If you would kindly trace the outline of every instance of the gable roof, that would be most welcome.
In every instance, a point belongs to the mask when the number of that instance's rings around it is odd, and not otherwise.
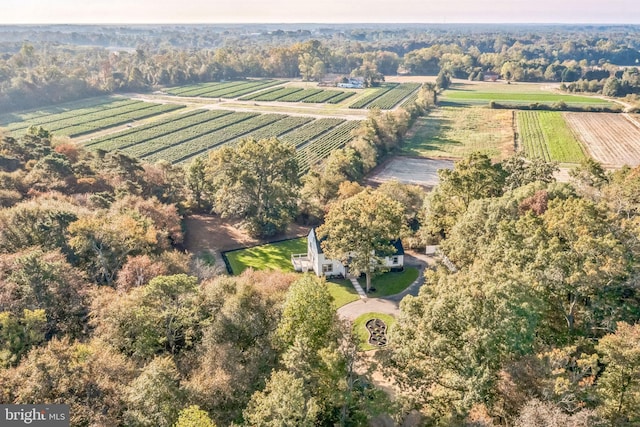
[[[323,252],[320,242],[315,231],[315,227],[312,227],[308,235],[308,241],[315,245],[317,255],[318,254],[322,254]]]

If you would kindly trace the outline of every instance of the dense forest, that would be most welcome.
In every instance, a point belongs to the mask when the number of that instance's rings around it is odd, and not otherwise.
[[[105,93],[128,91],[146,91],[165,86],[251,77],[302,78],[306,80],[320,80],[332,74],[364,76],[404,74],[433,75],[443,73],[451,77],[479,80],[487,73],[497,73],[507,80],[563,82],[568,90],[600,92],[613,96],[636,94],[640,86],[637,67],[640,57],[640,32],[637,27],[531,26],[496,27],[492,26],[381,26],[376,27],[338,26],[279,27],[273,26],[228,26],[102,27],[86,26],[0,27],[0,111],[33,107]],[[634,67],[628,71],[619,67]]]

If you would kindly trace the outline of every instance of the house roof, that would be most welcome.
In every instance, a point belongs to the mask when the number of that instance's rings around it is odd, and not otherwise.
[[[309,236],[308,234],[308,239],[312,241],[315,246],[317,254],[322,254],[323,252],[321,245],[321,241],[325,240],[327,238],[319,239],[317,237],[315,227],[310,230]],[[404,255],[404,250],[401,239],[397,239],[390,242],[394,247],[396,251],[391,255]]]
[[[320,242],[315,231],[315,227],[311,229],[307,239],[312,240],[315,245],[317,254],[322,254],[323,252]]]

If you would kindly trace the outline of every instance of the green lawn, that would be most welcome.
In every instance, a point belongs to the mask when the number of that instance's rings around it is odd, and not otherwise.
[[[291,253],[306,253],[307,249],[307,237],[303,237],[276,243],[263,245],[245,249],[228,252],[226,254],[232,270],[233,274],[239,274],[249,267],[259,270],[271,270],[294,271],[291,262]]]
[[[418,278],[419,270],[415,267],[405,267],[403,271],[399,272],[388,272],[373,278],[371,286],[377,290],[368,294],[368,297],[375,298],[398,294],[404,290]],[[359,282],[364,290],[366,286],[366,280],[364,276],[359,278]]]
[[[372,313],[366,313],[356,318],[353,324],[353,329],[354,333],[358,339],[360,350],[371,350],[376,348],[368,343],[369,333],[366,327],[366,323],[370,320],[376,318],[381,320],[387,325],[387,338],[389,338],[389,333],[393,326],[396,320],[393,316],[387,314],[371,312]]]
[[[341,307],[360,298],[355,289],[349,280],[343,279],[333,279],[327,282],[328,288],[331,295],[333,296],[336,309]]]
[[[513,113],[509,110],[495,110],[477,107],[444,107],[433,110],[428,116],[417,119],[403,145],[402,152],[407,155],[425,157],[462,158],[476,151],[486,154],[492,158],[503,158],[513,154],[514,148]]]

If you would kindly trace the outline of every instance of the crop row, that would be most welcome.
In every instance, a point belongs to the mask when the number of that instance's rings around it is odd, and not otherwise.
[[[339,95],[345,93],[341,91],[329,90],[321,90],[320,92],[314,95],[305,98],[301,102],[310,103],[324,103],[333,98]]]
[[[234,124],[257,116],[259,113],[234,113],[220,116],[216,119],[197,124],[182,130],[178,133],[167,134],[153,139],[131,145],[123,150],[134,157],[144,157],[178,144],[207,135],[212,132],[224,129]]]
[[[67,135],[66,130],[71,127],[88,124],[95,123],[96,121],[125,114],[136,111],[140,111],[160,105],[160,104],[141,102],[137,102],[105,110],[100,110],[90,113],[77,116],[73,116],[60,120],[55,121],[48,123],[44,126],[47,130],[53,131]]]
[[[289,95],[294,93],[303,91],[303,88],[284,88],[278,87],[270,90],[246,97],[240,98],[244,100],[267,101],[274,101],[278,99]]]
[[[517,116],[521,137],[527,156],[532,157],[541,157],[549,161],[577,163],[586,158],[580,144],[575,137],[567,125],[561,112],[535,111],[519,111]]]
[[[210,111],[199,109],[182,115],[169,117],[161,121],[126,130],[115,134],[108,135],[92,141],[86,145],[93,149],[99,149],[107,151],[124,148],[186,129],[221,117],[232,113],[231,111],[221,110]]]
[[[211,90],[218,87],[222,85],[228,84],[229,82],[207,82],[209,83],[200,83],[183,86],[179,86],[165,89],[165,93],[166,92],[173,95],[186,96],[190,93],[202,90]],[[230,82],[231,83],[237,83],[235,82]]]
[[[518,125],[520,136],[526,156],[530,158],[540,158],[550,161],[550,155],[548,151],[548,144],[545,138],[545,136],[540,125],[539,116],[536,111],[519,111],[517,115]]]
[[[309,97],[314,96],[322,92],[322,89],[304,89],[304,90],[293,93],[282,97],[277,99],[278,101],[287,102],[299,102]]]
[[[366,108],[392,109],[401,101],[415,91],[420,87],[420,83],[402,83],[374,100],[370,104],[366,105]]]
[[[401,108],[404,108],[408,107],[417,101],[418,97],[418,91],[417,91],[413,93],[403,101],[400,105]]]
[[[296,116],[288,116],[280,120],[269,125],[251,132],[251,133],[240,138],[253,138],[257,140],[275,137],[279,137],[310,122],[315,119],[310,117]]]
[[[232,88],[242,85],[246,83],[245,81],[233,81],[229,82],[214,82],[197,85],[189,87],[183,89],[173,90],[166,91],[174,95],[185,96],[199,96],[204,93]]]
[[[174,163],[184,162],[195,156],[199,155],[216,148],[230,141],[246,135],[253,131],[266,126],[272,123],[282,119],[287,116],[276,114],[263,114],[238,122],[219,130],[185,142],[179,143],[162,150],[146,156],[144,156],[145,160],[152,161],[164,160]]]
[[[363,108],[378,98],[390,91],[398,85],[397,83],[386,83],[386,84],[367,95],[359,99],[349,106],[349,108],[356,109]]]
[[[586,158],[580,144],[568,126],[561,112],[538,111],[542,129],[549,144],[549,150],[551,161],[578,163]]]
[[[344,92],[334,97],[330,98],[327,102],[331,104],[337,104],[349,98],[354,95],[355,95],[355,92]]]
[[[328,156],[332,151],[344,147],[353,137],[351,132],[360,125],[360,121],[353,120],[345,123],[324,134],[318,138],[311,141],[298,151],[296,156],[298,160],[300,174],[305,173],[309,170],[311,166],[317,163]]]
[[[26,110],[19,112],[0,115],[0,126],[6,127],[9,124],[28,121],[34,121],[34,119],[42,119],[48,116],[57,115],[70,112],[97,106],[98,105],[107,105],[113,102],[117,102],[122,100],[122,98],[116,98],[105,96],[63,103],[51,107]]]
[[[263,81],[249,82],[242,85],[221,91],[210,92],[202,94],[201,97],[214,98],[218,97],[230,99],[231,98],[235,98],[263,89],[273,86],[279,85],[283,82],[278,81],[268,80],[269,81],[261,80]]]
[[[85,122],[84,118],[90,115],[93,117],[97,114],[107,115],[118,109],[141,105],[143,101],[135,100],[130,100],[120,100],[85,108],[66,111],[61,113],[32,118],[27,121],[18,122],[8,126],[9,129],[15,132],[25,130],[32,125],[42,126],[50,130],[54,123],[59,123],[65,121],[76,124]]]
[[[124,124],[135,120],[139,120],[166,113],[179,109],[184,108],[184,105],[170,104],[153,104],[149,107],[124,113],[117,115],[99,119],[74,126],[68,127],[57,132],[58,134],[72,137],[76,137],[112,127]]]
[[[290,133],[283,136],[281,140],[290,144],[298,148],[303,144],[312,139],[317,137],[344,122],[346,120],[334,118],[325,118],[323,119],[319,119]]]

